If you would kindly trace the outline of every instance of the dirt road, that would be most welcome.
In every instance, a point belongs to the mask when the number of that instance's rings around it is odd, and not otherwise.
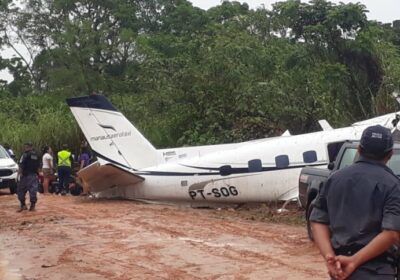
[[[137,202],[117,200],[95,200],[82,197],[40,196],[36,212],[15,213],[18,206],[16,196],[0,195],[0,279],[8,280],[21,279],[37,280],[86,279],[113,279],[117,280],[134,279],[326,279],[325,269],[316,249],[307,239],[303,226],[292,226],[248,220],[232,211],[222,210],[204,210],[173,206],[142,204]]]

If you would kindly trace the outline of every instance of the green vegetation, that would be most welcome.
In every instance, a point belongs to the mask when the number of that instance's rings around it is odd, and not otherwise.
[[[0,83],[0,143],[9,143],[18,150],[26,140],[33,141],[38,148],[48,143],[57,149],[61,143],[67,142],[77,147],[83,137],[65,103],[64,98],[98,92],[104,94],[159,148],[175,146],[235,142],[278,135],[288,128],[293,134],[318,130],[317,119],[327,118],[334,126],[343,126],[355,121],[395,110],[396,106],[391,94],[400,89],[400,24],[384,24],[366,20],[366,7],[360,4],[335,4],[322,0],[312,0],[308,4],[295,0],[276,3],[271,10],[264,9],[252,10],[245,4],[226,1],[207,11],[194,7],[187,0],[26,0],[24,8],[17,6],[15,0],[0,1],[0,47],[16,48],[17,42],[25,47],[30,57],[0,58],[0,69],[8,69],[15,79],[10,83]]]

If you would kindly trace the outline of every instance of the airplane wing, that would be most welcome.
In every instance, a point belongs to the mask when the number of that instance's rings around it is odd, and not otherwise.
[[[286,207],[290,202],[295,201],[299,202],[299,192],[297,187],[296,187],[294,188],[293,188],[286,193],[281,196],[278,200],[283,201],[285,201],[281,208],[276,211],[279,213],[283,213],[281,212],[287,211]]]
[[[140,182],[144,181],[144,178],[135,174],[131,172],[118,167],[114,165],[109,163],[102,165],[97,161],[83,169],[77,173],[78,177],[82,183],[85,191],[95,192],[99,192],[115,187],[133,185]]]
[[[393,126],[392,121],[396,119],[396,113],[392,113],[377,117],[370,119],[366,120],[357,122],[352,124],[352,126],[370,125],[370,126],[379,124],[388,128],[393,128]]]
[[[281,195],[278,199],[278,200],[283,201],[288,201],[293,199],[298,198],[299,194],[298,187],[294,187],[287,192]]]

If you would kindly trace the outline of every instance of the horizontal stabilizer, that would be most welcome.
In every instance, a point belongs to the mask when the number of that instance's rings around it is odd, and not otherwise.
[[[86,191],[95,192],[99,192],[115,187],[121,187],[135,184],[144,181],[144,178],[130,172],[117,167],[111,164],[102,165],[98,162],[94,162],[94,163],[78,172],[78,177],[81,181],[85,190]]]
[[[280,136],[291,136],[291,134],[289,130],[287,130]]]
[[[325,131],[333,130],[332,126],[324,119],[323,120],[319,120],[318,122],[324,132]]]

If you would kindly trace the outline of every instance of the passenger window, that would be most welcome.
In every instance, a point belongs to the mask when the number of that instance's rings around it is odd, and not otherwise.
[[[303,153],[303,159],[304,163],[312,163],[317,161],[317,155],[316,151],[312,150],[311,151],[307,151]]]
[[[232,173],[232,169],[231,165],[223,165],[225,166],[221,166],[219,172],[220,170],[220,175],[223,176],[231,175]]]
[[[248,161],[248,168],[249,172],[261,172],[262,170],[262,163],[260,159],[256,159]]]
[[[285,168],[289,166],[289,157],[286,155],[280,155],[276,157],[275,158],[275,163],[277,168]]]

